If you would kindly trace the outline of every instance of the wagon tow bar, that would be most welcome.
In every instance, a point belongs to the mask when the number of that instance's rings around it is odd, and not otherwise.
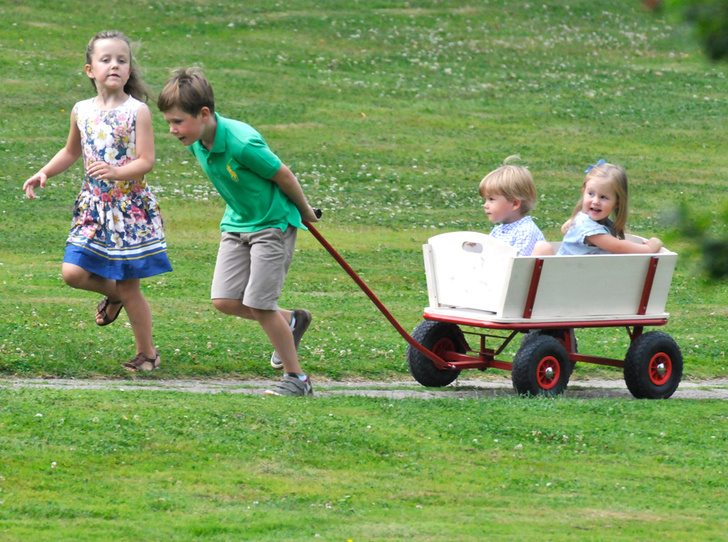
[[[358,275],[318,231],[310,222],[302,221],[311,233],[329,253],[334,259],[356,283],[375,305],[379,310],[398,332],[412,347],[416,349],[432,361],[446,368],[454,369],[455,367],[417,342],[399,323],[390,312]],[[322,212],[318,209],[314,209],[318,218],[320,218]]]

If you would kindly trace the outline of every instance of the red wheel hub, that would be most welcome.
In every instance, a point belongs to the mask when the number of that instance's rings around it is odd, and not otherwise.
[[[669,381],[672,374],[672,363],[670,357],[665,353],[661,352],[654,355],[648,365],[649,377],[653,384],[659,386],[663,385]]]
[[[432,349],[433,353],[442,358],[448,353],[451,353],[455,351],[455,344],[451,339],[447,338],[440,338],[435,344]]]
[[[560,365],[557,359],[551,356],[543,358],[538,365],[536,375],[539,387],[545,390],[551,389],[558,383],[560,375]]]

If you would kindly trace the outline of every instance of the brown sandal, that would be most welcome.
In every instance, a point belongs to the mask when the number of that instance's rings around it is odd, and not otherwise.
[[[99,303],[97,306],[96,316],[97,320],[101,316],[102,322],[100,323],[96,321],[97,325],[101,326],[105,326],[110,324],[114,322],[118,317],[123,307],[122,301],[111,301],[106,295]],[[120,307],[116,314],[111,319],[107,313],[107,309],[109,305],[115,305],[120,304]]]
[[[144,353],[140,353],[134,358],[128,362],[123,363],[122,367],[130,372],[149,371],[159,368],[161,360],[158,350],[155,350],[155,357],[147,357]]]

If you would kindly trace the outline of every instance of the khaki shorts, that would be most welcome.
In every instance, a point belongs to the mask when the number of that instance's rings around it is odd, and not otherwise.
[[[242,300],[243,305],[260,310],[275,310],[279,309],[277,301],[281,294],[284,282],[293,257],[297,232],[297,227],[289,226],[285,232],[277,228],[269,228],[249,233],[223,232],[217,258],[211,290],[211,299],[235,299]]]

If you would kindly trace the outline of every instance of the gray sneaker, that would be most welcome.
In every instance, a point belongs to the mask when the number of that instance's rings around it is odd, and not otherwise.
[[[296,309],[292,311],[296,321],[295,326],[292,332],[293,334],[295,348],[297,353],[302,337],[310,325],[312,318],[311,314],[308,310],[302,309]],[[277,352],[275,350],[271,357],[271,365],[274,369],[279,370],[283,369],[283,363]]]
[[[278,385],[272,390],[266,390],[263,394],[270,396],[313,396],[313,391],[310,379],[308,377],[306,381],[301,381],[296,375],[286,374]]]

